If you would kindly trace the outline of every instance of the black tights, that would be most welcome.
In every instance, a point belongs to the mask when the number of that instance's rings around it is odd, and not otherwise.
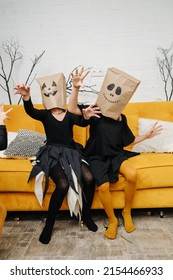
[[[86,225],[88,229],[95,232],[96,230],[97,232],[97,226],[93,221],[91,218],[91,206],[93,199],[95,188],[95,181],[93,177],[89,167],[86,163],[82,162],[81,170],[82,170],[82,188],[83,200],[83,207],[82,211],[83,221]]]
[[[60,164],[56,164],[50,171],[50,175],[51,179],[55,182],[56,186],[55,190],[52,194],[49,205],[46,222],[45,226],[41,234],[39,239],[41,243],[46,244],[48,244],[51,238],[51,236],[56,217],[57,212],[60,208],[67,193],[69,188],[69,185],[67,177],[63,169]],[[88,165],[86,163],[82,162],[81,171],[82,169],[82,184],[83,192],[82,190],[83,198],[83,207],[82,214],[84,223],[85,223],[89,230],[96,231],[97,227],[91,218],[90,211],[91,206],[93,198],[95,186],[94,180]]]

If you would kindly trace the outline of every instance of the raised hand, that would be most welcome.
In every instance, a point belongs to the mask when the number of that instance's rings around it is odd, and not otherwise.
[[[73,74],[72,72],[71,74],[73,83],[73,87],[75,88],[79,88],[78,89],[83,85],[83,81],[90,71],[88,70],[84,70],[84,68],[83,66],[79,72],[78,67]]]
[[[82,109],[82,112],[85,119],[88,120],[92,117],[95,117],[100,118],[101,111],[100,108],[94,105],[92,105],[88,106],[86,109]]]
[[[11,118],[8,116],[8,113],[12,110],[14,109],[12,108],[11,108],[5,112],[4,113],[4,108],[3,104],[0,104],[0,124],[4,124],[6,119],[7,119]]]
[[[14,88],[15,89],[15,93],[18,94],[22,95],[23,96],[29,96],[30,94],[30,87],[28,86],[23,85],[25,84],[16,84]]]

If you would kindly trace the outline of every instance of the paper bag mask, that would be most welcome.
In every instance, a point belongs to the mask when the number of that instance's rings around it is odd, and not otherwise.
[[[119,116],[122,112],[125,107],[137,88],[140,83],[140,81],[126,73],[117,69],[113,67],[108,69],[105,77],[98,97],[96,101],[97,106],[99,106],[103,115],[111,118],[117,120]]]
[[[62,109],[66,109],[66,102],[67,104],[66,95],[66,82],[63,73],[58,73],[53,75],[37,78],[39,79],[36,79],[40,86],[43,104],[44,106],[47,110],[57,107]]]

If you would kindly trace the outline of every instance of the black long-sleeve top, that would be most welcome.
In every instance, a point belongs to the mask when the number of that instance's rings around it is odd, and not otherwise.
[[[98,118],[94,117],[89,119],[90,129],[90,136],[87,142],[85,149],[85,153],[87,157],[92,173],[95,179],[98,186],[106,182],[115,183],[118,179],[119,169],[123,161],[128,159],[130,157],[138,155],[137,153],[123,149],[134,141],[135,137],[132,132],[127,123],[126,115],[121,114],[122,120],[120,121],[109,118],[102,115]],[[80,105],[80,109],[85,108],[87,106]]]
[[[0,125],[0,150],[3,150],[7,148],[7,133],[6,126],[4,125]]]
[[[45,130],[45,132],[47,139],[47,144],[57,144],[61,145],[74,146],[73,133],[73,126],[76,125],[80,126],[85,127],[89,124],[88,123],[83,117],[84,116],[78,116],[73,114],[68,111],[67,111],[65,116],[63,120],[59,121],[53,116],[49,110],[45,109],[35,109],[33,105],[31,99],[27,101],[24,101],[24,107],[27,114],[34,119],[38,120],[42,122]]]

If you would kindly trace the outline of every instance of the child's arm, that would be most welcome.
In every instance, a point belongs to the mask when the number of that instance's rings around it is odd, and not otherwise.
[[[77,115],[83,115],[86,120],[88,120],[92,117],[94,116],[99,117],[99,115],[101,112],[99,108],[94,106],[95,105],[91,105],[81,111],[79,107],[78,106],[78,96],[79,90],[83,83],[84,78],[88,75],[89,71],[84,71],[84,67],[82,67],[82,68],[79,72],[77,68],[75,72],[76,73],[71,73],[72,76],[73,86],[71,94],[69,100],[68,108],[69,112],[70,112]]]
[[[130,144],[136,144],[143,141],[147,139],[149,139],[155,136],[156,135],[160,134],[161,129],[162,131],[162,127],[161,125],[157,126],[157,122],[156,122],[151,129],[152,130],[150,130],[145,134],[141,135],[137,135],[134,140],[133,143]]]

